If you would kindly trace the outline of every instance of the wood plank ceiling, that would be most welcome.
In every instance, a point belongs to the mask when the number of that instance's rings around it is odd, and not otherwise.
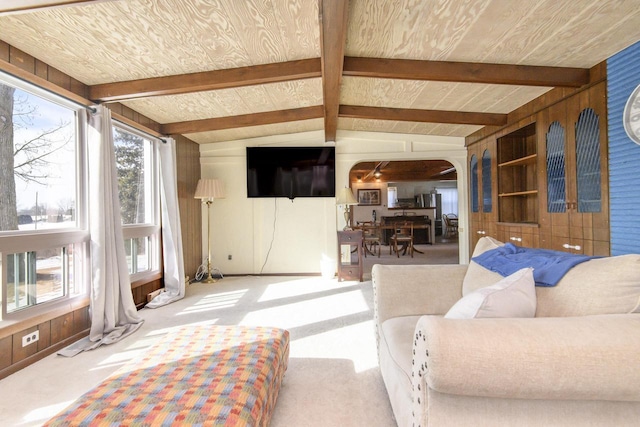
[[[181,133],[200,144],[323,129],[326,141],[338,141],[343,130],[455,136],[465,137],[485,125],[504,124],[508,113],[554,87],[578,87],[589,81],[588,69],[640,39],[640,8],[637,1],[547,0],[524,2],[497,0],[217,0],[154,0],[62,1],[28,0],[23,8],[0,6],[0,39],[90,86],[89,97],[96,102],[119,102],[160,123],[163,134]]]

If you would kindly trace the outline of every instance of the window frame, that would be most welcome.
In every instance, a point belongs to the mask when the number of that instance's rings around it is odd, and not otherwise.
[[[29,93],[46,101],[63,107],[75,112],[76,202],[76,227],[35,230],[20,230],[0,232],[0,264],[1,306],[0,326],[5,323],[25,320],[62,307],[68,307],[76,302],[87,298],[89,293],[90,272],[88,214],[87,151],[86,143],[87,131],[86,107],[49,91],[34,84],[19,79],[4,72],[0,72],[0,82]],[[74,246],[74,250],[78,255],[78,259],[74,261],[74,285],[78,290],[72,295],[67,287],[64,291],[64,295],[35,305],[22,308],[11,312],[7,312],[7,297],[8,293],[7,268],[1,267],[7,265],[8,255],[66,247],[64,246]]]
[[[150,141],[151,145],[150,153],[152,158],[150,163],[151,173],[151,196],[150,201],[152,206],[150,214],[152,222],[147,222],[143,224],[122,224],[123,238],[125,242],[130,239],[143,238],[150,238],[150,252],[149,256],[150,268],[145,271],[130,273],[130,282],[139,282],[156,278],[162,272],[161,247],[160,196],[159,151],[158,144],[163,143],[161,139],[151,135],[115,119],[112,122],[112,132],[116,128],[121,131],[129,133],[144,139]]]

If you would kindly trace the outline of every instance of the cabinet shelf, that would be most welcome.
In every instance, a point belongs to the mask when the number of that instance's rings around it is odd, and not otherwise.
[[[501,167],[514,166],[519,166],[533,164],[536,162],[537,158],[537,154],[532,154],[527,156],[501,163],[497,166]]]
[[[511,192],[507,193],[503,193],[499,194],[499,197],[510,197],[521,196],[536,195],[538,194],[538,190],[527,190],[525,191]]]
[[[531,123],[524,127],[509,133],[497,139],[498,161],[498,179],[499,221],[511,223],[538,223],[538,175],[537,171],[538,161],[538,156],[536,130],[536,123]]]

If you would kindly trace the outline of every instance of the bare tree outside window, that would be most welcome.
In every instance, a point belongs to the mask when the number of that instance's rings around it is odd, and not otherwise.
[[[71,220],[75,222],[75,132],[71,124],[74,120],[74,112],[5,84],[0,83],[0,231],[38,228],[38,223],[56,224]],[[45,224],[43,228],[52,228]],[[69,189],[73,189],[70,195]]]

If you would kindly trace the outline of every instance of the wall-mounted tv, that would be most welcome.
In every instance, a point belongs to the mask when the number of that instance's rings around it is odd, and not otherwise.
[[[247,194],[249,198],[276,197],[285,197],[292,199],[299,197],[335,197],[335,147],[247,147],[246,151],[247,171]]]

